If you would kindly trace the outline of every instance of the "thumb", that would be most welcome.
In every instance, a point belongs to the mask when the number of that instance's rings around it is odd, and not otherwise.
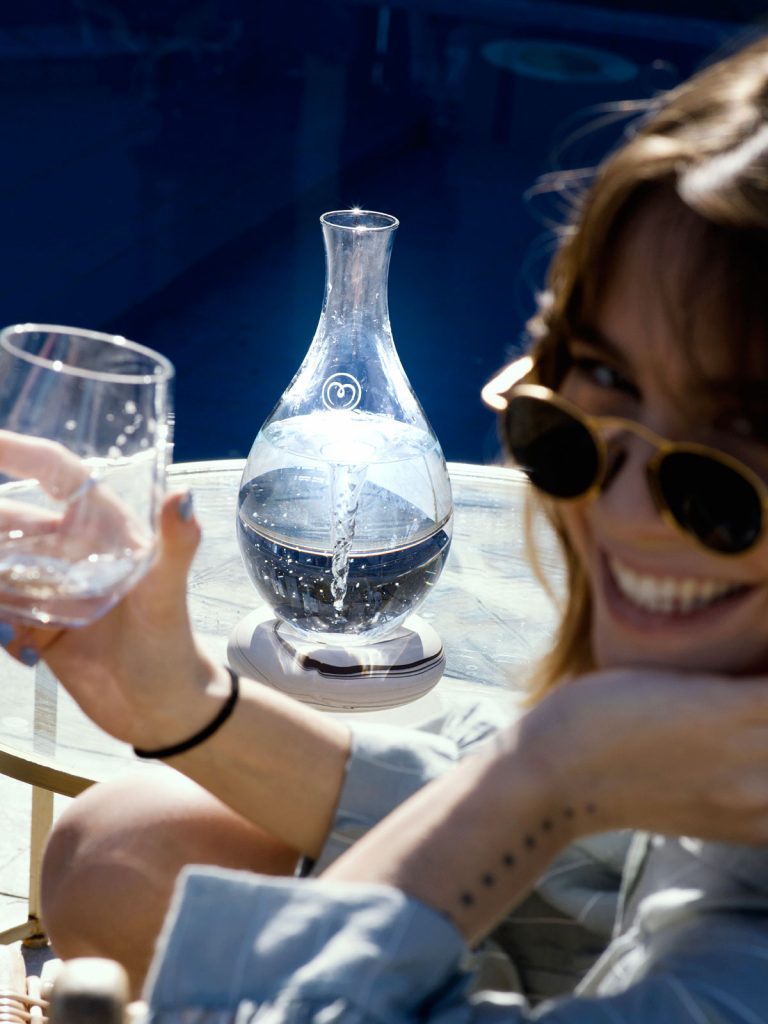
[[[160,513],[158,547],[156,559],[145,576],[126,597],[127,605],[141,617],[157,623],[167,623],[167,615],[187,617],[187,579],[189,570],[201,538],[201,528],[194,517],[191,492],[181,492],[170,495],[165,499]]]
[[[160,556],[159,561],[172,571],[173,576],[185,579],[201,539],[201,529],[194,516],[192,491],[171,494],[165,499],[160,515]]]

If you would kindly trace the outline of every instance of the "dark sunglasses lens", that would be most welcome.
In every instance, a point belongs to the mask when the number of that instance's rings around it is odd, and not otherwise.
[[[545,400],[519,394],[510,399],[504,420],[505,439],[511,454],[518,466],[537,488],[551,496],[562,499],[574,498],[586,493],[597,478],[600,458],[594,439],[586,426],[556,405]]]
[[[706,546],[721,553],[734,554],[747,550],[759,537],[762,525],[762,501],[753,485],[738,471],[708,456],[687,452],[672,452],[663,458],[659,467],[658,477],[660,487],[671,513],[683,528],[693,534]]]

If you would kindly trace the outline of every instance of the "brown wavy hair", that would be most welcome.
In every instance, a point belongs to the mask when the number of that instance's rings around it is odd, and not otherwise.
[[[568,369],[568,340],[580,323],[591,323],[622,235],[633,218],[662,197],[676,208],[670,223],[690,232],[687,296],[676,295],[669,314],[682,318],[698,297],[702,273],[718,281],[720,316],[728,326],[727,342],[733,353],[734,372],[747,365],[745,346],[750,345],[749,372],[754,376],[757,347],[760,379],[768,381],[768,36],[706,68],[659,99],[634,127],[628,139],[598,167],[587,191],[581,196],[562,234],[537,311],[528,326],[533,366],[526,379],[558,389]],[[556,503],[535,498],[536,507],[543,509],[555,530],[564,554],[567,585],[561,620],[549,653],[540,662],[534,672],[532,701],[566,677],[594,668],[590,639],[591,597],[588,580],[560,524]],[[680,334],[695,359],[689,333],[682,322]]]

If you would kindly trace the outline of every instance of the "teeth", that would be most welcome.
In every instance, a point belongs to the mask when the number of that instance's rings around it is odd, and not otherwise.
[[[712,579],[662,577],[639,573],[615,559],[609,559],[610,568],[617,585],[623,596],[644,610],[663,613],[687,613],[698,610],[741,588],[736,585]]]

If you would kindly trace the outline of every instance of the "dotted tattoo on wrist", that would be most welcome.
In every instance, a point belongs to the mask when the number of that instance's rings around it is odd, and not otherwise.
[[[520,853],[533,852],[538,846],[539,837],[534,830],[524,833],[519,852],[507,849],[500,854],[500,875],[512,871],[521,864]],[[569,804],[562,808],[561,816],[563,820],[572,821],[580,814],[594,816],[599,809],[593,801],[587,801],[579,808]],[[544,836],[551,836],[556,830],[557,815],[553,813],[544,817],[539,824],[539,832]],[[458,898],[459,905],[463,908],[473,907],[478,900],[473,888],[465,888],[460,891]],[[490,870],[486,870],[479,876],[479,887],[484,890],[494,889],[499,875]]]

